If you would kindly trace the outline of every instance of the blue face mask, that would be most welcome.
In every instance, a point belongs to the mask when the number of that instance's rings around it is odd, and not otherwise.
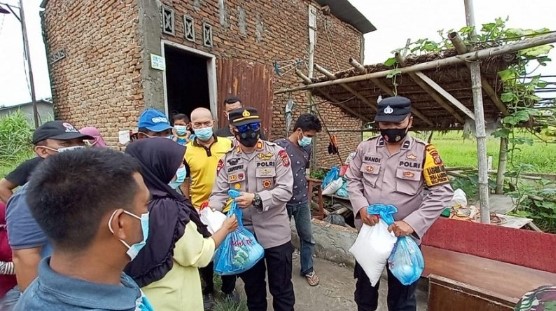
[[[309,146],[312,142],[312,137],[301,136],[303,137],[297,141],[300,147],[305,147]]]
[[[195,134],[198,139],[202,141],[208,141],[213,135],[213,131],[212,127],[207,127],[205,128],[195,129]]]
[[[172,189],[177,189],[185,180],[187,173],[185,166],[178,168],[178,170],[176,172],[176,179],[170,182],[169,185]]]
[[[149,212],[140,215],[140,217],[134,214],[127,211],[123,212],[131,216],[140,220],[141,224],[143,238],[141,242],[135,243],[131,246],[121,239],[120,242],[124,244],[128,249],[126,253],[132,261],[136,257],[141,249],[146,245],[146,241],[148,237],[149,233]],[[114,211],[109,220],[108,226],[110,230],[113,234],[114,232],[111,226],[111,223],[116,211]]]
[[[187,129],[187,127],[183,125],[175,125],[174,128],[175,129],[177,134],[181,136],[186,135]]]

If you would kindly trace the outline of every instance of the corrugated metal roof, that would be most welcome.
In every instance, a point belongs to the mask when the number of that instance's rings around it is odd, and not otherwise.
[[[347,0],[315,0],[319,5],[324,6],[328,5],[332,14],[337,17],[341,20],[351,25],[364,34],[371,32],[376,30],[376,27],[358,10]]]

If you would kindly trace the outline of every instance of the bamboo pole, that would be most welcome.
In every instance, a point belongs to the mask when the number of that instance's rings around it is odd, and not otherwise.
[[[488,174],[487,160],[486,133],[484,115],[480,66],[480,62],[476,60],[469,64],[471,75],[471,79],[475,119],[475,125],[477,144],[478,168],[478,189],[480,205],[480,218],[482,223],[490,223],[489,195],[488,182],[489,177]],[[464,0],[467,26],[473,27],[472,36],[476,38],[475,24],[474,19],[473,0]]]
[[[472,62],[486,58],[515,52],[520,50],[551,43],[556,42],[556,33],[549,34],[527,39],[501,46],[493,47],[477,51],[470,52],[462,55],[457,55],[450,57],[433,61],[426,62],[399,69],[401,74],[411,72],[420,71],[467,62]],[[275,91],[274,94],[279,94],[317,88],[344,83],[348,83],[386,77],[393,70],[384,70],[386,71],[375,72],[356,76],[321,82],[290,88]]]
[[[415,72],[409,72],[408,74],[413,81],[430,96],[442,107],[461,123],[465,123],[465,121],[449,104],[445,103],[443,99],[424,81],[417,75],[420,71]],[[405,64],[405,60],[400,53],[395,53],[395,57],[398,63],[403,68]]]
[[[495,193],[498,194],[503,194],[504,176],[506,170],[507,160],[508,138],[504,137],[501,137],[500,140],[499,159],[497,171],[496,184],[496,189]]]
[[[503,103],[501,102],[493,88],[485,78],[481,78],[482,86],[483,89],[487,94],[491,100],[503,115],[507,115],[507,109]],[[464,54],[468,52],[468,50],[461,38],[457,32],[452,32],[448,34],[448,38],[450,39],[454,46],[458,54]],[[469,69],[470,65],[466,63],[466,64]]]
[[[350,65],[351,65],[355,68],[361,73],[363,73],[363,74],[367,72],[364,66],[362,65],[353,58],[350,57],[349,60]]]
[[[372,110],[376,112],[377,110],[376,106],[374,105],[366,98],[349,86],[345,84],[340,84],[340,86],[355,96],[369,106]],[[317,64],[314,64],[314,68],[318,71],[322,73],[330,79],[332,80],[337,79],[334,75],[334,74],[329,71],[323,67]]]
[[[359,113],[356,112],[352,109],[346,106],[341,104],[340,102],[325,91],[323,90],[317,89],[316,91],[319,93],[328,100],[333,103],[334,103],[351,114],[353,116],[362,119],[368,122],[372,120],[366,116],[364,116]],[[305,76],[300,70],[296,69],[295,70],[296,75],[300,77],[303,81],[303,83],[311,83],[311,79],[310,79],[306,76]]]

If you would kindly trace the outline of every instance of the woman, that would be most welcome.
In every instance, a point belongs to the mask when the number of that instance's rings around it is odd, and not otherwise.
[[[135,141],[128,146],[125,152],[137,159],[141,165],[143,178],[152,196],[148,207],[150,215],[149,236],[146,245],[126,269],[126,273],[135,279],[151,302],[155,310],[203,310],[203,304],[200,279],[198,268],[208,265],[212,258],[215,250],[228,234],[237,228],[237,220],[233,217],[226,219],[222,227],[210,237],[205,225],[201,222],[199,216],[189,201],[175,191],[169,184],[176,180],[177,173],[183,165],[185,147],[165,138],[152,138]]]
[[[12,261],[12,252],[8,242],[5,216],[6,212],[6,207],[4,203],[0,202],[0,310],[11,310],[15,304],[19,295],[17,290],[9,291],[16,286],[16,280],[13,262]]]

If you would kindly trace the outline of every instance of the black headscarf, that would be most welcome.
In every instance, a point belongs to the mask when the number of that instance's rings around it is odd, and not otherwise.
[[[139,253],[135,259],[126,266],[125,272],[129,275],[142,287],[160,279],[173,267],[173,251],[176,243],[184,234],[186,224],[191,220],[196,224],[199,232],[205,237],[211,236],[206,227],[201,221],[197,212],[191,202],[168,185],[175,175],[177,170],[183,162],[185,151],[185,147],[169,139],[156,137],[138,140],[127,146],[125,152],[138,160],[140,164],[142,177],[152,196],[152,200],[149,204],[149,235],[146,245]]]

